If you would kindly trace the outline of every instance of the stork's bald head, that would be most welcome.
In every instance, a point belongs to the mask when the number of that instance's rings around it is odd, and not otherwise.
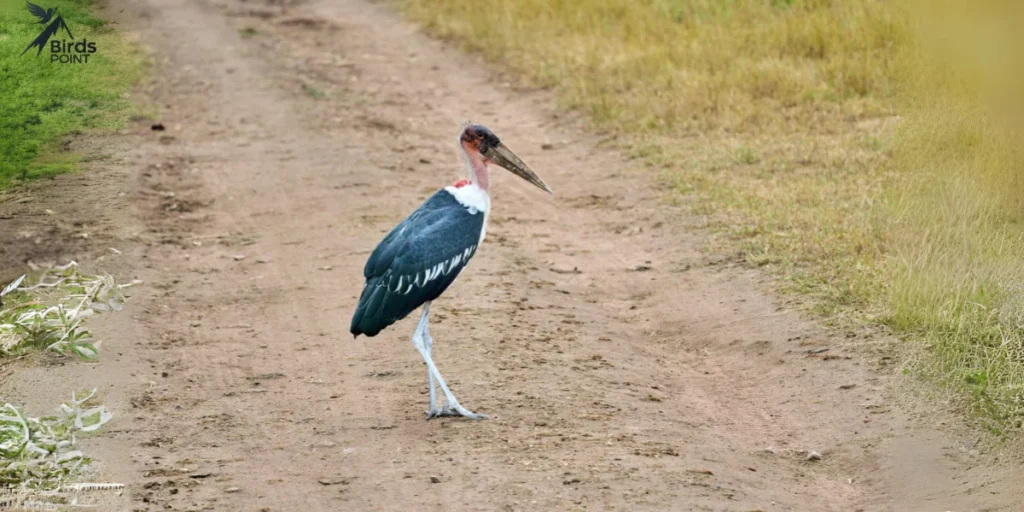
[[[551,190],[529,167],[501,142],[499,138],[489,129],[479,124],[468,124],[464,128],[460,137],[460,143],[468,154],[477,153],[482,156],[485,163],[492,163],[504,168],[551,194]]]

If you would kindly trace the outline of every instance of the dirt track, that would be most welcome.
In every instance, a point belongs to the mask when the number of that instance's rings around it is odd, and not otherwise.
[[[160,106],[164,133],[140,124],[119,138],[120,180],[105,173],[97,186],[136,201],[131,215],[104,227],[123,247],[125,260],[145,282],[125,314],[104,319],[98,327],[107,340],[100,365],[23,369],[9,379],[4,394],[55,401],[76,385],[100,385],[119,418],[104,437],[89,441],[107,476],[131,484],[130,510],[828,510],[1011,510],[1024,500],[1021,476],[950,431],[892,395],[898,370],[867,340],[826,332],[763,292],[758,274],[702,255],[689,218],[662,203],[652,181],[552,107],[549,95],[513,90],[477,61],[420,35],[383,5],[359,0],[268,1],[131,0],[114,16],[151,48],[157,66],[147,100]],[[433,308],[434,358],[464,405],[492,417],[484,423],[450,419],[426,422],[426,370],[409,340],[416,319],[406,319],[373,339],[352,340],[347,326],[362,283],[362,263],[383,234],[435,190],[463,176],[453,141],[467,118],[489,126],[554,188],[553,199],[499,170],[492,189],[494,207],[487,242],[459,281]],[[806,461],[807,451],[821,452],[822,460]]]

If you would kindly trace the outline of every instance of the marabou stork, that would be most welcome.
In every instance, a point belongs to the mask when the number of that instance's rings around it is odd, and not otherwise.
[[[372,337],[393,323],[405,317],[422,305],[422,314],[411,341],[424,360],[428,371],[429,399],[428,420],[439,416],[462,416],[473,419],[486,419],[485,415],[472,412],[460,405],[436,367],[431,357],[432,340],[429,333],[428,316],[430,304],[452,284],[471,259],[484,239],[490,206],[488,164],[499,165],[549,193],[551,189],[487,128],[477,124],[467,124],[461,132],[458,143],[464,154],[469,176],[435,193],[390,232],[373,251],[364,268],[365,284],[349,329],[355,337],[362,334]],[[438,408],[435,391],[435,379],[445,396],[444,408]]]

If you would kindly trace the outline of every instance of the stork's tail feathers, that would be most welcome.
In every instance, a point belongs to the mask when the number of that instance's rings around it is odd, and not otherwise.
[[[377,286],[381,278],[371,278],[367,282],[362,291],[356,310],[353,315],[349,331],[356,337],[362,334],[371,337],[375,336],[382,330],[394,322],[398,318],[386,319],[386,312],[382,310],[388,290],[385,286]]]

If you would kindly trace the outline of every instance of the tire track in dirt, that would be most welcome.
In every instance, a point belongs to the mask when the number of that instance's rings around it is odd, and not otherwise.
[[[153,48],[159,76],[150,93],[170,131],[161,141],[141,142],[136,154],[138,211],[145,227],[142,276],[150,285],[135,298],[142,341],[120,361],[139,382],[110,451],[132,452],[131,460],[112,460],[106,470],[131,484],[135,510],[574,510],[907,510],[899,503],[985,504],[996,510],[1015,502],[1004,474],[970,472],[976,467],[942,451],[950,439],[910,448],[923,463],[947,461],[943,468],[901,467],[888,453],[918,427],[889,406],[890,369],[863,341],[835,337],[761,292],[758,274],[703,258],[685,216],[662,204],[644,176],[569,119],[553,117],[549,97],[503,87],[475,61],[425,38],[380,5],[359,1],[261,2],[226,0],[132,0],[119,16]],[[376,338],[351,341],[346,328],[362,282],[361,264],[382,235],[435,189],[462,176],[453,143],[461,122],[470,117],[489,126],[556,189],[553,200],[503,174],[496,176],[489,239],[459,282],[434,307],[435,359],[465,406],[491,415],[489,422],[425,421],[425,370],[408,340],[415,319],[406,319]],[[979,503],[977,490],[986,487],[1002,491]],[[810,450],[821,452],[822,460],[806,461]]]

